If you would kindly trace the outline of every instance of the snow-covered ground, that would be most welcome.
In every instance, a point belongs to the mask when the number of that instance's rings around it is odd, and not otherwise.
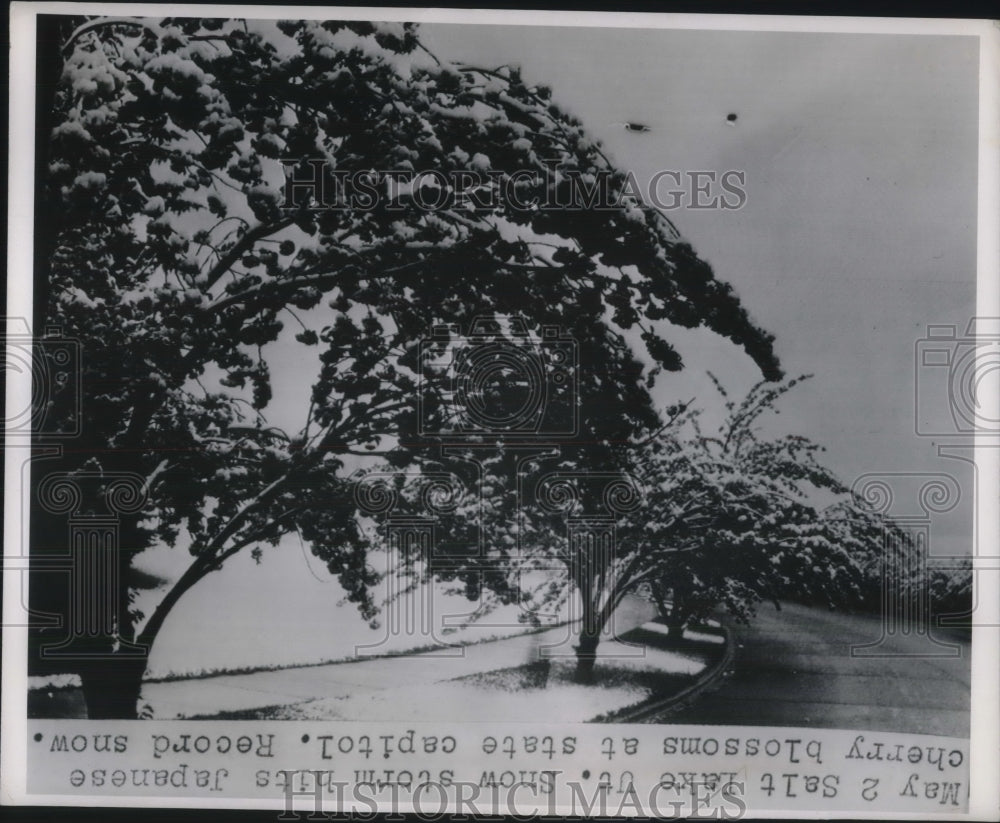
[[[228,716],[289,719],[376,719],[380,720],[497,719],[532,721],[583,721],[636,704],[656,694],[678,689],[703,670],[715,653],[715,642],[690,643],[682,650],[632,644],[607,639],[599,647],[594,686],[575,683],[575,626],[565,625],[542,631],[469,646],[403,656],[245,674],[145,684],[142,699],[151,706],[157,718]],[[656,610],[647,601],[630,597],[619,607],[619,629],[659,626],[649,622]]]
[[[532,722],[583,722],[683,689],[717,656],[721,636],[708,632],[689,633],[682,648],[658,642],[662,626],[652,621],[657,610],[647,600],[629,595],[615,613],[615,629],[631,643],[607,638],[599,646],[593,685],[576,683],[574,646],[578,626],[570,624],[461,647],[443,648],[421,653],[225,675],[144,683],[141,701],[149,706],[157,719],[226,717],[242,719],[502,720]]]
[[[515,722],[582,722],[638,704],[664,691],[679,690],[706,667],[706,656],[644,648],[639,655],[634,648],[608,642],[600,650],[593,684],[584,685],[574,681],[575,660],[566,656],[555,658],[541,671],[524,666],[475,674],[433,684],[432,688],[410,682],[388,688],[314,700],[286,707],[266,716],[293,719],[409,720],[414,721],[455,720],[459,721],[500,720]]]
[[[501,606],[465,626],[460,625],[475,611],[477,603],[446,593],[441,585],[435,588],[432,613],[426,617],[435,632],[426,634],[419,620],[410,627],[392,628],[387,614],[380,615],[378,628],[370,626],[351,603],[343,602],[344,593],[337,580],[292,537],[265,553],[259,566],[248,556],[234,556],[222,572],[208,577],[186,593],[169,616],[155,642],[147,670],[147,679],[187,677],[237,670],[292,667],[397,654],[441,644],[465,645],[518,635],[532,630],[517,606]],[[171,580],[180,574],[189,558],[180,547],[146,552],[142,569]],[[79,677],[73,673],[28,677],[29,689],[79,686]],[[137,605],[149,615],[166,589],[143,591]],[[566,611],[546,617],[549,625],[568,618]]]
[[[499,608],[464,628],[452,628],[475,610],[478,604],[436,588],[432,599],[433,613],[421,617],[435,630],[435,637],[428,637],[420,619],[410,626],[391,627],[386,614],[381,615],[379,628],[371,628],[354,605],[344,602],[344,592],[335,577],[292,536],[286,537],[278,546],[265,550],[258,566],[249,555],[235,555],[221,572],[209,576],[185,594],[166,621],[154,645],[147,674],[149,678],[190,675],[244,668],[300,665],[403,652],[439,643],[472,643],[522,633],[529,628],[520,618],[517,606]],[[191,558],[180,547],[144,553],[142,568],[170,580],[177,577]],[[145,592],[139,605],[148,615],[163,594],[163,590]]]

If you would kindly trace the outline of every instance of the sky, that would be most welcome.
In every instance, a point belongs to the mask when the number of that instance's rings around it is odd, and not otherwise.
[[[720,278],[732,284],[758,323],[776,336],[776,350],[787,375],[815,375],[783,400],[779,429],[803,434],[828,447],[827,462],[846,483],[868,473],[951,473],[971,499],[971,478],[960,463],[937,456],[935,439],[915,436],[914,403],[920,379],[923,398],[940,374],[917,373],[915,351],[929,324],[954,324],[961,336],[975,311],[978,118],[978,45],[972,38],[924,36],[561,28],[427,26],[422,37],[434,52],[478,65],[519,63],[526,81],[550,84],[557,103],[579,118],[605,146],[615,165],[648,182],[659,170],[745,172],[746,204],[739,210],[677,208],[668,215]],[[714,396],[704,373],[710,369],[737,396],[759,377],[748,358],[727,341],[709,333],[666,330],[687,361],[685,371],[657,384],[665,402]],[[955,517],[938,519],[937,551],[948,554],[968,551],[970,507]],[[933,414],[948,415],[945,388],[931,402]],[[637,133],[621,127],[630,121],[650,129]]]
[[[527,82],[550,85],[555,102],[581,120],[617,165],[643,183],[661,171],[744,171],[746,204],[738,210],[675,209],[668,216],[722,280],[731,283],[756,321],[776,336],[776,350],[788,375],[815,375],[783,399],[775,431],[803,434],[827,447],[826,462],[848,483],[868,473],[953,474],[964,496],[956,511],[932,521],[932,554],[970,553],[972,479],[962,463],[937,457],[939,439],[915,435],[914,394],[920,387],[933,415],[947,417],[947,393],[939,375],[915,366],[915,351],[929,324],[955,324],[960,337],[975,310],[978,50],[973,38],[910,36],[433,25],[424,25],[421,39],[438,57],[488,66],[518,64]],[[175,610],[157,642],[151,665],[155,672],[256,662],[239,656],[249,648],[264,659],[336,656],[336,649],[372,636],[359,617],[345,620],[339,588],[293,536],[265,554],[262,569],[243,556],[184,596],[188,607]],[[737,396],[759,378],[750,359],[732,344],[707,332],[667,330],[685,360],[686,369],[659,381],[655,392],[664,405],[695,396],[709,405],[715,395],[705,375],[709,369]],[[275,396],[294,391],[295,368],[276,371]],[[201,619],[212,613],[224,615],[208,639]],[[174,561],[150,556],[148,567],[168,571]],[[627,131],[627,122],[642,123],[649,131]],[[279,592],[297,591],[292,605]],[[902,477],[900,490],[913,492]]]
[[[777,351],[787,374],[815,373],[813,384],[790,397],[785,427],[794,423],[831,448],[830,461],[843,476],[883,470],[905,471],[934,452],[913,437],[914,347],[928,324],[965,324],[975,311],[975,253],[978,55],[975,42],[956,38],[781,33],[511,28],[469,30],[452,26],[427,27],[423,37],[434,51],[481,64],[520,62],[526,79],[551,84],[557,102],[579,118],[604,143],[615,164],[647,182],[659,170],[745,171],[747,202],[739,211],[678,209],[668,213],[681,232],[739,294],[756,320],[776,336]],[[724,375],[733,381],[758,378],[744,355],[713,335],[674,333],[691,373],[728,365]],[[621,128],[622,122],[640,122],[651,130],[637,133]]]

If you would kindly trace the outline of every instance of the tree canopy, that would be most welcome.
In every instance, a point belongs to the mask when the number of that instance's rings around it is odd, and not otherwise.
[[[436,377],[420,360],[421,343],[437,324],[455,324],[449,340],[462,336],[478,316],[517,316],[536,337],[550,326],[575,343],[579,363],[577,440],[591,444],[593,466],[663,423],[648,390],[659,371],[681,369],[681,358],[661,333],[670,325],[709,328],[745,350],[768,379],[781,377],[770,334],[756,327],[730,286],[718,279],[662,214],[624,196],[625,179],[577,120],[553,103],[551,92],[511,67],[454,65],[426,51],[414,25],[359,22],[116,18],[62,20],[59,43],[42,56],[60,69],[47,118],[52,125],[39,207],[38,290],[46,321],[82,344],[80,437],[52,470],[109,477],[125,472],[141,478],[146,506],[123,520],[120,551],[122,597],[114,637],[90,638],[88,648],[106,653],[102,662],[76,664],[85,681],[118,682],[113,700],[88,691],[92,714],[130,714],[144,663],[116,671],[116,637],[150,646],[170,609],[189,588],[240,550],[256,551],[297,529],[367,616],[373,613],[367,540],[359,529],[351,475],[360,456],[382,455],[399,467],[433,456],[441,441],[421,430],[419,395]],[[191,565],[151,616],[128,609],[133,557],[152,544],[188,545]],[[274,361],[286,362],[289,346],[302,349],[295,366],[304,386],[300,426],[290,431],[272,424]],[[342,207],[316,196],[317,169],[367,185],[374,195]],[[431,183],[477,172],[474,197],[452,189],[433,202],[406,175],[434,169]],[[597,175],[611,187],[615,208],[589,209],[575,201],[580,183]],[[33,520],[33,543],[58,548],[62,524],[40,515]],[[53,421],[77,415],[76,404],[51,397],[45,413]],[[53,587],[32,584],[36,604],[60,600]],[[108,488],[97,484],[93,507]]]

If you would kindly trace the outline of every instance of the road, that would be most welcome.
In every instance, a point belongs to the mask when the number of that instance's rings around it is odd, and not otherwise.
[[[650,719],[646,722],[791,726],[894,731],[967,737],[969,733],[970,685],[970,643],[944,636],[960,657],[927,657],[925,652],[947,653],[947,648],[929,645],[918,635],[888,637],[877,651],[889,656],[851,656],[851,645],[872,643],[881,637],[881,621],[876,617],[844,614],[786,603],[779,612],[771,604],[763,604],[751,626],[732,626],[735,657],[732,666],[717,688],[707,690],[687,707]]]

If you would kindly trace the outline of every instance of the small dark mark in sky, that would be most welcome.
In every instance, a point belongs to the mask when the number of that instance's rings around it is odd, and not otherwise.
[[[735,124],[737,120],[737,113],[729,113],[726,119],[729,124]]]
[[[634,132],[647,132],[651,131],[651,128],[643,124],[632,122],[628,122],[624,124],[626,130]]]

